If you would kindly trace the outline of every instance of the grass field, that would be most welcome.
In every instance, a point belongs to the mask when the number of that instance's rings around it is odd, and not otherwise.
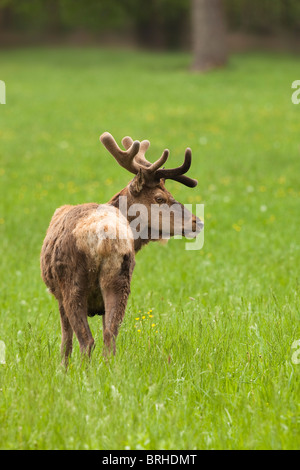
[[[5,364],[0,364],[0,449],[300,449],[300,365],[292,361],[293,342],[300,339],[299,316],[299,286],[300,240],[299,235],[300,107],[291,103],[291,83],[299,77],[299,58],[291,56],[250,54],[232,57],[227,68],[200,75],[189,72],[190,57],[186,54],[159,54],[88,49],[37,49],[0,51],[0,79],[6,82],[6,105],[0,106],[0,338],[6,345]],[[205,244],[201,251],[185,251],[185,240],[171,240],[165,247],[153,242],[138,254],[126,316],[117,341],[117,355],[107,363],[102,357],[102,322],[100,316],[89,320],[97,344],[89,365],[81,363],[78,344],[75,340],[71,364],[66,374],[60,365],[60,324],[57,303],[48,293],[40,277],[39,254],[44,235],[55,208],[66,203],[105,202],[130,181],[130,175],[120,168],[97,140],[106,129],[120,141],[124,134],[152,141],[148,157],[154,161],[166,146],[172,151],[168,165],[181,164],[186,145],[193,149],[191,176],[200,180],[197,189],[190,189],[174,182],[167,185],[177,199],[184,203],[205,203]]]

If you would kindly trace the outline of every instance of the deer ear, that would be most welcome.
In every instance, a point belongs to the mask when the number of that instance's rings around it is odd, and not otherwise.
[[[137,196],[142,190],[145,184],[145,178],[143,173],[140,168],[137,174],[134,178],[130,184],[129,189],[130,187],[130,192],[135,196]]]

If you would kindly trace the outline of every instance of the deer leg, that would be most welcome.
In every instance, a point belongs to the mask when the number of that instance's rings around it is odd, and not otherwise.
[[[105,323],[106,325],[105,320],[105,312],[102,316],[102,320],[103,330],[103,334],[104,336],[105,327]]]
[[[105,310],[106,310],[103,333],[104,344],[106,352],[115,354],[116,350],[116,346],[115,342],[118,334],[119,328],[123,320],[129,294],[129,291],[125,285],[121,292],[117,292],[113,289],[106,288],[103,293],[105,304]]]
[[[67,367],[68,361],[68,357],[70,356],[72,352],[73,336],[73,331],[69,321],[66,315],[64,307],[62,302],[60,302],[59,305],[61,324],[62,335],[61,348],[62,363]]]
[[[64,308],[69,322],[79,342],[81,353],[90,355],[94,345],[94,340],[91,333],[88,323],[87,316],[87,300],[83,296],[75,295],[70,298],[64,299]]]
[[[132,255],[128,254],[123,256],[118,270],[112,275],[111,271],[109,277],[105,276],[105,270],[101,273],[100,284],[105,307],[105,314],[103,320],[103,334],[105,353],[111,354],[111,350],[115,355],[116,349],[116,338],[118,334],[119,328],[123,320],[130,291],[130,285],[132,273],[134,265],[134,259]]]

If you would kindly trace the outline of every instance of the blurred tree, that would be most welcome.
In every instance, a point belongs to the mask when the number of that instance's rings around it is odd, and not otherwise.
[[[59,32],[61,28],[61,18],[60,0],[46,0],[45,5],[46,10],[48,19],[47,24],[47,29],[50,33],[54,33],[54,34]]]
[[[13,2],[10,0],[0,0],[0,31],[3,30],[8,30],[12,29],[13,23]]]
[[[132,12],[132,17],[134,18],[135,30],[137,38],[138,43],[143,46],[161,47],[163,44],[163,21],[161,7],[161,2],[158,0],[148,0],[146,9],[145,5],[140,2],[132,2],[133,11]]]
[[[113,0],[115,1],[107,0],[57,0],[60,2],[61,16],[62,21],[65,27],[70,30],[78,28],[81,29],[94,32],[98,32],[110,30],[113,31],[123,27],[128,24],[129,17],[127,3],[133,0]]]
[[[134,19],[135,29],[137,36],[138,43],[145,46],[156,47],[178,48],[183,42],[183,37],[189,14],[189,0],[148,0],[146,9],[144,3],[140,0],[129,0],[131,6],[132,18]]]
[[[74,0],[0,0],[0,31],[21,32],[47,34],[51,32],[59,35],[63,32],[75,31],[121,33],[125,31],[137,39],[137,43],[149,47],[157,46],[161,47],[174,48],[190,45],[191,35],[194,41],[195,55],[202,56],[202,64],[205,60],[203,44],[215,63],[222,63],[226,54],[224,47],[225,41],[221,39],[225,16],[230,29],[259,34],[275,34],[284,31],[300,33],[300,0],[146,0]],[[191,34],[188,20],[192,9],[192,17],[193,33]],[[209,30],[215,32],[209,37]],[[221,13],[224,5],[225,14]],[[221,53],[223,48],[223,59]]]
[[[194,58],[193,69],[199,71],[205,71],[212,68],[224,65],[227,60],[226,33],[225,22],[225,17],[223,9],[222,0],[192,0],[192,7],[191,11],[192,17],[192,39]]]
[[[228,21],[230,29],[239,30],[254,33],[265,34],[276,33],[281,31],[300,32],[300,0],[224,0],[226,12],[226,17]]]

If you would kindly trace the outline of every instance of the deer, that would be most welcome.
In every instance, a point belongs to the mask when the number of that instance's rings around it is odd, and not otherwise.
[[[165,180],[173,180],[191,188],[197,186],[197,180],[185,176],[191,165],[191,148],[186,149],[183,165],[170,169],[163,167],[169,156],[169,150],[165,149],[159,159],[152,164],[146,159],[145,154],[151,143],[147,140],[137,141],[126,135],[122,140],[124,150],[120,148],[111,134],[105,131],[99,139],[119,165],[134,175],[131,181],[105,204],[89,203],[74,205],[65,205],[56,209],[50,223],[42,246],[40,258],[41,276],[49,291],[57,300],[59,309],[62,335],[61,342],[61,350],[62,362],[67,366],[73,345],[73,332],[77,337],[82,355],[90,357],[95,344],[87,319],[96,315],[102,315],[104,351],[105,355],[116,354],[116,339],[125,314],[135,262],[135,254],[151,241],[166,240],[178,234],[189,238],[197,236],[203,228],[204,224],[202,220],[187,210],[181,203],[177,202],[165,186]],[[158,209],[175,207],[169,218],[169,226],[165,229],[162,215],[154,221],[150,210],[151,206]],[[140,218],[136,225],[136,213],[131,208],[147,208],[147,214]],[[133,229],[139,224],[139,231]]]

